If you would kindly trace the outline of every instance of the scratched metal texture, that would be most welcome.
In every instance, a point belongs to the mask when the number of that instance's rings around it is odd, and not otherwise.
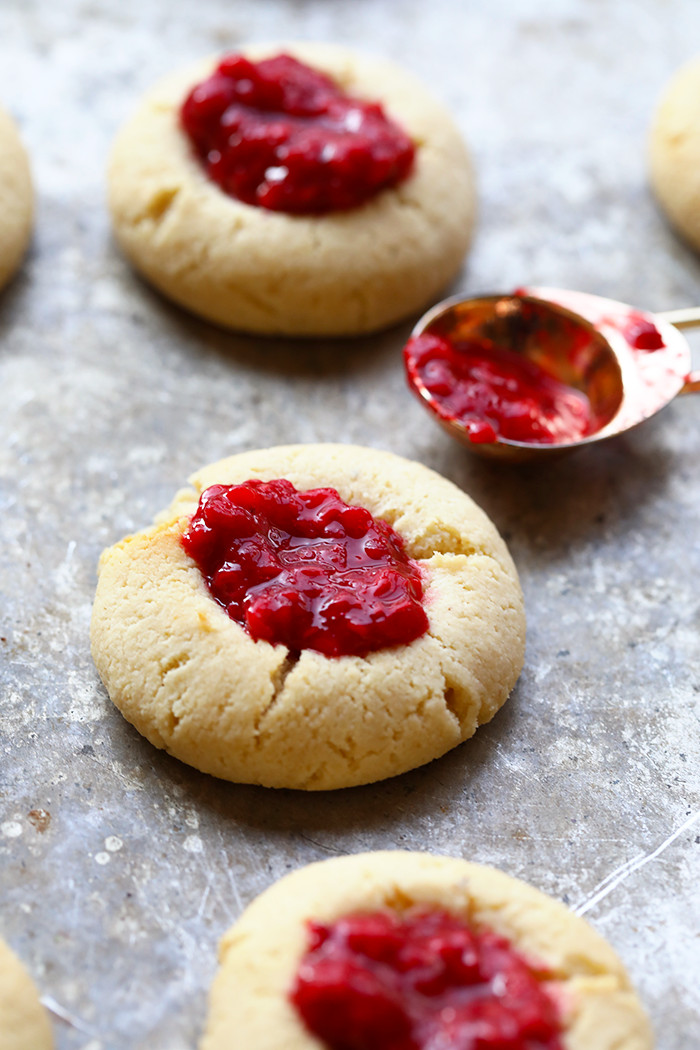
[[[427,81],[451,109],[473,149],[479,182],[480,218],[475,243],[459,285],[472,292],[509,289],[522,282],[578,288],[659,310],[700,301],[700,265],[663,223],[645,181],[645,134],[654,101],[670,73],[693,53],[700,25],[697,0],[473,0],[237,0],[102,0],[5,0],[0,7],[0,101],[15,114],[31,152],[38,194],[36,238],[21,275],[0,298],[0,635],[0,931],[24,960],[52,1007],[58,1050],[192,1050],[202,1029],[219,937],[256,893],[287,872],[316,859],[384,847],[426,849],[495,864],[582,912],[622,955],[653,1020],[661,1050],[687,1050],[700,1044],[699,549],[700,403],[682,398],[634,435],[541,468],[505,468],[472,459],[439,430],[405,391],[399,352],[410,325],[359,341],[307,343],[237,337],[198,321],[160,299],[134,277],[111,242],[102,179],[110,139],[145,87],[170,68],[250,39],[319,38],[372,49],[402,62]],[[276,792],[219,783],[152,749],[111,707],[90,660],[87,627],[100,549],[149,522],[196,466],[241,450],[280,443],[326,440],[368,444],[420,460],[451,478],[485,507],[509,541],[526,593],[530,633],[525,670],[511,700],[491,724],[442,760],[384,784],[327,794]]]

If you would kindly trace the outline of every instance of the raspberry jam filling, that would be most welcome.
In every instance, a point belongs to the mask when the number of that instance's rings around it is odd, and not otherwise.
[[[415,150],[410,137],[387,116],[380,105],[346,95],[329,77],[284,54],[255,63],[238,54],[226,55],[211,76],[193,88],[181,107],[181,123],[210,177],[229,195],[249,204],[287,213],[316,214],[354,208],[368,201],[381,190],[398,184],[412,172]]]
[[[309,1031],[332,1050],[563,1050],[561,1022],[556,1004],[545,983],[552,976],[526,960],[503,938],[491,932],[474,932],[462,921],[442,911],[414,911],[402,916],[387,911],[348,916],[328,925],[309,923],[309,947],[300,965],[289,997]]]
[[[299,491],[287,480],[254,480],[235,485],[214,485],[203,491],[198,508],[182,538],[183,547],[198,565],[214,598],[253,638],[287,646],[292,652],[310,648],[328,656],[363,655],[384,648],[412,642],[428,629],[428,619],[422,604],[423,590],[420,568],[406,553],[402,539],[386,522],[375,518],[364,508],[346,504],[332,487]]]
[[[434,406],[444,419],[458,421],[465,427],[473,443],[495,442],[499,437],[520,442],[550,444],[576,441],[596,429],[589,401],[585,394],[555,379],[533,362],[522,356],[486,340],[450,341],[442,336],[426,333],[410,339],[404,350],[404,359],[408,375],[429,393]]]

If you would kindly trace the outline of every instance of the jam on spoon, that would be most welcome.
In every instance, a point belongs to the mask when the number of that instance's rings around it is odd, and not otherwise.
[[[432,397],[434,407],[444,418],[456,420],[464,426],[472,443],[493,442],[499,437],[519,442],[552,444],[576,441],[590,433],[594,427],[590,403],[585,394],[549,375],[537,364],[515,352],[483,338],[452,341],[443,336],[427,333],[412,337],[404,349],[405,368]]]
[[[416,325],[404,355],[408,384],[416,395],[452,438],[487,456],[522,462],[559,454],[624,433],[653,416],[678,395],[700,391],[700,372],[693,371],[689,345],[678,329],[700,324],[700,309],[692,308],[659,314],[638,310],[624,303],[576,291],[546,287],[524,287],[511,294],[446,299],[428,311]]]

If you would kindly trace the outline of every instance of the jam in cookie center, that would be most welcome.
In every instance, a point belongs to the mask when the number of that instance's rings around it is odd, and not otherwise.
[[[506,939],[489,931],[476,932],[459,919],[444,911],[414,911],[401,916],[388,911],[347,916],[327,925],[315,922],[309,923],[309,947],[299,966],[289,998],[309,1031],[331,1050],[563,1050],[562,1026],[557,1005],[546,983],[549,975],[519,954]]]
[[[210,177],[227,193],[248,204],[287,213],[318,214],[354,208],[369,200],[382,190],[396,185],[411,173],[416,149],[403,129],[386,115],[380,104],[348,96],[330,78],[284,53],[255,63],[236,53],[225,57],[210,77],[193,88],[181,107],[181,123]]]
[[[420,566],[408,557],[401,537],[387,524],[362,507],[347,505],[332,487],[299,491],[286,479],[263,481],[255,479],[235,485],[214,485],[203,491],[199,505],[182,537],[183,546],[199,567],[215,600],[255,639],[284,645],[294,652],[310,648],[328,656],[365,655],[376,650],[412,642],[428,629],[428,619],[422,604],[423,589]]]

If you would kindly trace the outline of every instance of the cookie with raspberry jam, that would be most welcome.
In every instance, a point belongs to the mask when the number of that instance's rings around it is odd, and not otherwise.
[[[16,271],[25,253],[31,234],[33,219],[33,192],[28,159],[14,123],[4,111],[0,110],[0,289],[4,286]]]
[[[492,523],[464,492],[427,468],[386,452],[341,445],[300,445],[243,453],[200,470],[153,527],[126,539],[102,554],[92,625],[94,660],[114,703],[149,741],[198,769],[232,781],[315,790],[363,784],[395,775],[434,759],[472,735],[505,702],[522,668],[525,630],[522,596],[512,559]]]
[[[458,273],[471,236],[474,206],[473,180],[467,151],[451,118],[412,76],[388,62],[331,45],[306,43],[246,49],[171,76],[152,91],[117,136],[109,170],[109,199],[116,238],[134,266],[164,294],[191,311],[224,326],[264,334],[303,335],[357,335],[389,325],[429,304]]]
[[[588,924],[560,904],[526,884],[490,867],[425,853],[378,852],[314,863],[284,878],[255,900],[220,942],[220,970],[212,987],[208,1025],[199,1050],[322,1050],[582,1050],[650,1050],[652,1042],[648,1021],[616,953]]]

